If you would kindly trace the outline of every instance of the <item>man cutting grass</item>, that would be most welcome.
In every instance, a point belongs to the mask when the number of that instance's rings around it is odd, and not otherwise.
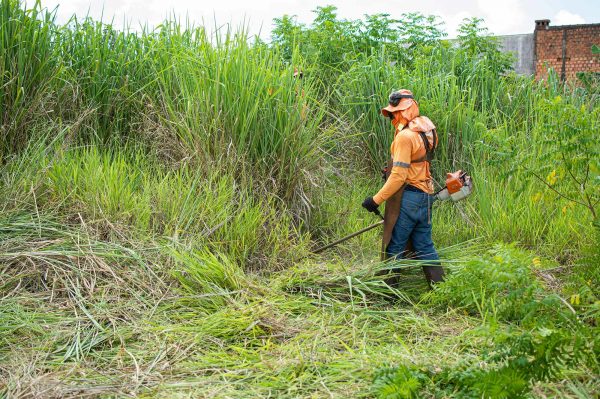
[[[394,127],[394,139],[391,146],[391,164],[388,168],[389,174],[385,183],[377,194],[364,200],[362,206],[371,212],[376,212],[381,204],[386,201],[383,243],[385,258],[401,258],[406,256],[407,244],[411,241],[417,258],[428,262],[422,267],[429,285],[443,280],[444,272],[432,240],[431,210],[434,199],[434,190],[430,164],[433,153],[438,143],[435,127],[429,118],[419,115],[419,109],[411,91],[403,89],[393,92],[389,97],[389,105],[382,109],[381,113],[390,120]]]

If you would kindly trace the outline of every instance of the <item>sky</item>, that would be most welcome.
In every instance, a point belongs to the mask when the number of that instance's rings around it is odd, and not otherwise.
[[[400,17],[402,13],[417,11],[427,15],[438,15],[445,23],[445,29],[451,39],[456,36],[456,30],[464,18],[473,17],[483,18],[491,33],[498,35],[529,33],[533,31],[535,19],[551,19],[551,25],[594,23],[600,22],[600,0],[454,0],[450,1],[434,0],[404,1],[390,0],[210,0],[42,0],[42,4],[51,10],[58,6],[57,15],[58,22],[65,22],[75,13],[79,18],[88,15],[109,22],[113,21],[116,26],[127,24],[133,29],[138,29],[142,24],[151,27],[158,25],[166,16],[173,15],[210,27],[231,24],[235,26],[246,25],[251,34],[259,34],[264,39],[269,39],[273,18],[280,17],[285,14],[296,15],[299,22],[310,23],[314,17],[312,12],[317,6],[332,5],[338,7],[338,17],[349,19],[358,19],[366,14],[387,13],[394,17]]]

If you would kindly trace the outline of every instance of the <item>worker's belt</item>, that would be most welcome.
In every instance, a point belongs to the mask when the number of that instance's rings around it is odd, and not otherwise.
[[[416,187],[409,184],[407,184],[404,189],[406,191],[410,191],[415,192],[424,193],[426,192]]]

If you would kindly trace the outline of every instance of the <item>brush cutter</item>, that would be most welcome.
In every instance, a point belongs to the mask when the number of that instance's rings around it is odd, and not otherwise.
[[[333,242],[328,244],[313,251],[312,252],[316,254],[321,252],[325,250],[340,244],[352,238],[362,234],[384,224],[384,218],[378,209],[376,210],[376,214],[382,219],[376,223],[371,225],[351,234]]]
[[[442,201],[450,199],[454,202],[457,202],[469,196],[473,190],[473,185],[471,177],[465,172],[460,170],[453,173],[447,173],[446,183],[445,187],[434,194],[436,199]],[[366,227],[360,230],[317,249],[311,252],[317,254],[373,229],[384,224],[384,217],[378,209],[374,212],[382,219],[376,223]]]

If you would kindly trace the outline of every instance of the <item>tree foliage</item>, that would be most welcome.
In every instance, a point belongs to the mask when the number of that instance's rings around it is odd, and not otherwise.
[[[337,70],[347,66],[361,57],[374,55],[384,51],[390,61],[400,61],[408,59],[407,55],[422,46],[434,44],[447,35],[442,29],[443,23],[435,16],[428,16],[418,13],[403,14],[400,19],[395,19],[386,13],[367,15],[362,19],[354,20],[340,19],[337,14],[337,7],[329,5],[314,9],[315,18],[309,26],[297,22],[295,16],[285,15],[274,20],[274,27],[272,31],[272,44],[281,48],[285,57],[291,62],[293,50],[296,46],[304,59],[309,59],[321,67]]]

